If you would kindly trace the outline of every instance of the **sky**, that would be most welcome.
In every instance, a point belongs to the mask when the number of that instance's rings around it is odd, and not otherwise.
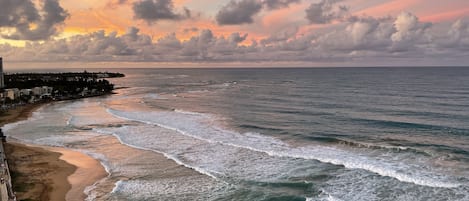
[[[71,66],[78,65],[116,67],[149,67],[254,66],[268,67],[313,66],[464,66],[469,65],[469,1],[464,0],[261,0],[71,0],[0,0],[0,54],[8,66]]]

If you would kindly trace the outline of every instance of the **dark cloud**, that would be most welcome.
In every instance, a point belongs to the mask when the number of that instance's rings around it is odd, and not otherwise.
[[[40,20],[40,16],[37,9],[35,8],[34,3],[29,0],[2,0],[0,3],[0,27],[14,27],[20,24],[39,21]]]
[[[217,13],[216,18],[217,23],[221,25],[236,25],[249,23],[253,23],[253,17],[261,11],[262,7],[262,3],[258,1],[254,0],[244,0],[238,1],[232,0],[226,5]]]
[[[295,3],[299,3],[302,1],[300,0],[264,0],[263,2],[268,9],[272,10],[276,9],[285,8],[289,6],[290,4]]]
[[[229,41],[232,43],[237,44],[242,42],[245,41],[248,35],[249,34],[245,34],[242,36],[238,33],[232,33],[230,36]]]
[[[280,9],[288,7],[291,3],[298,3],[302,0],[266,0],[262,1],[258,0],[242,0],[238,1],[234,0],[231,0],[228,4],[223,7],[216,15],[216,20],[219,25],[231,25],[250,24],[254,22],[254,16],[260,12],[261,12],[263,8],[270,10]]]
[[[139,34],[137,34],[141,31],[138,28],[134,27],[129,27],[127,30],[125,35],[130,38],[130,39],[135,40],[138,38]]]
[[[19,40],[44,40],[58,33],[58,26],[62,24],[69,15],[59,4],[58,0],[46,0],[41,3],[42,8],[39,10],[31,0],[2,0],[0,3],[0,28],[13,28],[15,32],[1,35],[5,38]]]
[[[174,8],[173,2],[170,0],[144,0],[133,3],[133,9],[135,16],[135,18],[144,20],[150,23],[156,22],[160,20],[178,20],[187,18],[191,17],[191,13],[189,9],[184,8],[182,13],[177,13]]]
[[[335,5],[339,2],[343,0],[322,0],[318,3],[312,3],[309,8],[305,10],[306,14],[306,18],[310,23],[315,24],[326,24],[331,22],[335,20],[339,20],[343,19],[348,12],[348,8],[346,6],[340,5]]]

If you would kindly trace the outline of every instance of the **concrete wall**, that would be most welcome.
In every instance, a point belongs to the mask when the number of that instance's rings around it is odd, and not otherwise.
[[[0,197],[1,201],[13,201],[17,200],[13,192],[11,180],[11,177],[7,162],[3,144],[4,142],[4,137],[2,132],[1,135],[2,141],[0,141],[0,192]]]

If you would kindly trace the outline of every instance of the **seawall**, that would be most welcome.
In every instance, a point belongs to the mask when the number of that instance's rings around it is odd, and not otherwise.
[[[0,129],[0,136],[1,140],[0,145],[0,193],[1,201],[12,201],[16,200],[16,197],[13,191],[11,175],[9,169],[8,163],[6,158],[5,149],[4,151],[5,136],[4,136],[2,131]]]

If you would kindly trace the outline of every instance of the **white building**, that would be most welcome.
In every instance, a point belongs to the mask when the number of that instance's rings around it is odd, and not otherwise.
[[[51,87],[43,86],[41,90],[42,94],[40,95],[46,95],[50,96],[52,94],[53,90],[53,88]]]
[[[20,92],[20,96],[24,96],[22,95],[28,96],[32,94],[32,90],[30,89],[21,89]]]
[[[32,90],[32,94],[34,95],[41,96],[42,94],[42,87],[35,87],[30,90]]]
[[[13,100],[17,99],[20,95],[20,90],[17,88],[14,88],[10,89],[5,89],[5,98],[11,98],[9,99]]]

